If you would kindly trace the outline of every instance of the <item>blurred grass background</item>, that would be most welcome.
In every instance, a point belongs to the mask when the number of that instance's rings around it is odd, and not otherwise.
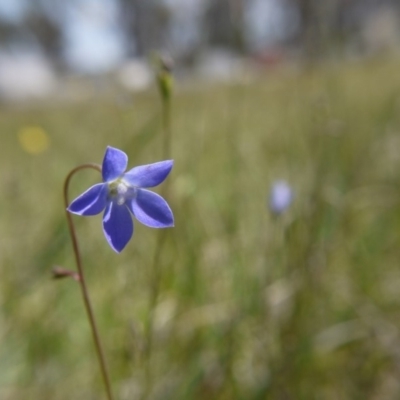
[[[382,59],[369,62],[280,71],[234,84],[177,89],[173,102],[173,133],[172,154],[175,164],[171,175],[168,201],[175,214],[175,228],[168,230],[160,262],[154,270],[152,266],[158,232],[136,223],[134,238],[119,256],[110,249],[102,233],[101,217],[75,218],[87,279],[117,399],[395,399],[400,397],[400,211],[400,79],[398,59]],[[12,108],[4,105],[0,110],[1,147],[0,168],[0,398],[6,400],[33,399],[104,399],[103,388],[78,285],[72,280],[52,281],[51,270],[54,265],[75,269],[62,200],[63,179],[74,166],[87,162],[101,163],[107,144],[122,149],[129,155],[129,167],[158,161],[162,155],[161,102],[155,90],[128,99],[100,98],[77,105],[54,104]],[[271,216],[266,205],[270,186],[276,179],[286,179],[296,193],[292,207],[278,218]],[[47,150],[32,155],[21,146],[22,131],[41,128],[49,141]],[[101,178],[93,171],[83,171],[72,180],[71,198]],[[156,304],[152,307],[152,288],[160,278]],[[152,319],[150,336],[145,325]]]

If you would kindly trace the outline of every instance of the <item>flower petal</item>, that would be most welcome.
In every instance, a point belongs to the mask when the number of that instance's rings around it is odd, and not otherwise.
[[[119,205],[114,202],[109,202],[105,211],[103,219],[103,231],[108,242],[115,252],[121,252],[133,235],[133,224],[131,215],[126,205]]]
[[[78,215],[82,215],[89,216],[98,214],[106,207],[107,201],[107,195],[108,191],[107,187],[104,183],[100,183],[95,185],[91,187],[86,191],[71,202],[67,209],[70,212]]]
[[[134,167],[124,175],[124,179],[126,179],[131,185],[145,188],[152,187],[156,186],[163,182],[170,172],[172,168],[173,164],[173,160],[167,160],[159,162],[141,166]]]
[[[142,223],[147,226],[155,228],[162,228],[174,226],[174,218],[171,210],[168,204],[162,197],[155,193],[144,189],[139,189],[136,197],[131,202],[127,204],[134,216]]]
[[[118,149],[108,146],[105,153],[102,166],[102,171],[103,181],[107,182],[115,179],[122,175],[126,169],[128,161],[127,155],[122,151]]]

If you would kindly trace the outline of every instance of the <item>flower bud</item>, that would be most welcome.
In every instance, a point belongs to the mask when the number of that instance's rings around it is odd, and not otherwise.
[[[287,210],[287,208],[291,205],[293,198],[293,191],[287,182],[282,180],[279,180],[274,182],[271,188],[269,199],[269,207],[271,212],[276,215],[280,214]]]

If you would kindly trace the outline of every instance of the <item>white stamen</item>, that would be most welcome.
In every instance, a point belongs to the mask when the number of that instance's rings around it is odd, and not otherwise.
[[[118,205],[123,205],[126,201],[135,197],[137,189],[131,186],[125,181],[121,178],[116,180],[109,183],[109,193],[110,197],[115,199]]]

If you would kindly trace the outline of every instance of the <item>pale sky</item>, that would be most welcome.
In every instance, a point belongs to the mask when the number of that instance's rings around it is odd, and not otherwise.
[[[17,22],[20,20],[24,13],[26,6],[26,0],[0,0],[0,14],[6,19],[11,22]]]
[[[65,49],[64,54],[67,61],[74,69],[89,73],[104,72],[116,66],[124,59],[125,53],[124,39],[122,33],[118,28],[118,8],[113,0],[78,0],[75,7],[69,7],[68,11],[65,17],[64,28]]]

